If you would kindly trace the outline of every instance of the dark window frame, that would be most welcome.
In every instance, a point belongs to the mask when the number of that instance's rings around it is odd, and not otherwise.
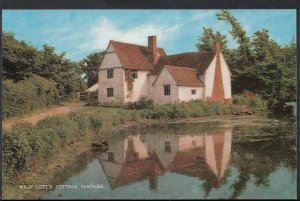
[[[169,141],[165,141],[165,152],[170,153],[171,153],[171,142]]]
[[[107,76],[108,80],[109,78],[113,78],[113,69],[107,69]]]
[[[171,95],[171,85],[169,84],[165,84],[164,87],[164,95],[167,96]]]
[[[108,152],[108,161],[111,161],[109,162],[114,161],[115,161],[114,156],[114,152]]]
[[[107,97],[113,97],[113,88],[106,88],[107,92]]]
[[[138,70],[134,69],[131,69],[130,72],[130,78],[137,79],[138,77]]]
[[[195,95],[196,93],[196,89],[192,89],[191,92],[192,95]]]

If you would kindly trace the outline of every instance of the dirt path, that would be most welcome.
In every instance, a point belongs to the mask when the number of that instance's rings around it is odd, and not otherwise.
[[[10,119],[4,120],[2,123],[2,127],[8,129],[6,128],[10,128],[18,122],[23,121],[33,124],[35,124],[40,121],[47,117],[62,114],[68,113],[75,110],[80,108],[84,106],[84,102],[80,102],[79,101],[75,102],[72,102],[66,103],[65,102],[63,106],[56,106],[49,108],[44,109],[44,111],[34,113],[34,114],[27,115],[24,117],[18,117]]]

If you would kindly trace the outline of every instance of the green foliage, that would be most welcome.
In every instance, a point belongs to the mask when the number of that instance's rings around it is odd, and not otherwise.
[[[267,101],[268,107],[279,105],[284,105],[285,102],[296,101],[296,43],[294,39],[287,45],[280,45],[275,41],[270,38],[268,30],[264,29],[255,32],[252,37],[249,37],[243,27],[233,15],[227,10],[222,10],[216,14],[218,19],[227,22],[232,28],[230,33],[233,38],[238,44],[238,48],[228,49],[226,48],[222,49],[229,67],[232,74],[232,91],[235,95],[241,93],[245,90],[253,91]],[[226,36],[220,33],[214,34],[213,30],[209,28],[205,28],[202,34],[199,38],[199,43],[196,45],[199,51],[207,50],[211,50],[213,41],[219,40],[226,41]],[[227,45],[223,41],[222,45]]]
[[[85,79],[87,79],[87,86],[90,87],[96,83],[98,82],[98,70],[102,61],[104,57],[105,52],[93,52],[80,62],[82,73],[86,74],[85,75]]]
[[[53,81],[58,92],[58,97],[60,101],[63,101],[74,98],[77,92],[82,91],[87,87],[80,75],[82,69],[78,63],[65,58],[65,53],[59,54],[55,53],[55,48],[45,44],[42,50],[39,50],[31,45],[23,41],[18,41],[12,33],[2,32],[3,38],[2,37],[3,47],[3,80],[12,80],[19,85],[23,84],[21,81],[36,75],[40,76],[50,81]]]
[[[267,104],[265,100],[264,100],[259,96],[257,95],[251,98],[247,97],[244,95],[234,95],[233,98],[233,104],[238,105],[246,105],[248,109],[249,108],[255,108],[257,110],[265,110],[267,108]]]
[[[14,175],[20,171],[24,168],[28,167],[29,164],[32,158],[33,152],[30,142],[27,136],[28,136],[33,133],[33,130],[31,126],[26,124],[20,124],[14,127],[16,128],[10,132],[12,133],[7,134],[6,130],[3,135],[3,167],[3,171],[10,175]]]
[[[213,42],[219,41],[221,44],[221,48],[222,52],[226,54],[228,50],[227,45],[227,40],[225,35],[223,35],[219,32],[217,31],[214,35],[212,28],[205,28],[204,26],[202,34],[198,39],[198,44],[196,44],[198,51],[213,51],[214,49],[213,44],[215,43]]]
[[[2,99],[3,103],[2,110],[3,117],[5,118],[27,113],[35,109],[48,106],[54,104],[58,102],[58,92],[53,81],[46,79],[36,75],[32,75],[31,77],[16,83],[11,80],[3,80],[3,94]]]
[[[215,115],[231,114],[235,114],[239,112],[243,112],[235,105],[231,105],[220,103],[209,102],[205,102],[200,100],[194,100],[196,101],[185,102],[177,104],[156,105],[151,109],[144,110],[142,114],[141,113],[142,117],[153,119],[173,119],[191,117],[197,117]],[[249,109],[254,110],[260,110],[265,109],[265,103],[260,97],[256,97],[250,100],[241,96],[237,96],[234,100],[235,104],[239,105],[244,103],[244,101],[247,101],[247,105]],[[248,110],[244,111],[247,112]]]
[[[153,100],[149,99],[148,98],[143,96],[144,97],[139,98],[139,100],[135,102],[131,103],[128,104],[128,108],[131,109],[149,109],[153,108],[154,102]]]
[[[94,132],[98,133],[103,124],[103,120],[100,118],[96,116],[91,116],[90,115],[89,120],[91,124],[91,126]]]
[[[15,178],[19,174],[27,168],[29,168],[37,158],[47,157],[57,151],[61,150],[74,139],[88,134],[89,130],[89,119],[85,116],[83,116],[79,113],[70,113],[69,115],[52,117],[47,118],[41,121],[35,126],[25,123],[18,124],[9,129],[4,132],[2,146],[3,144],[3,172],[5,177],[9,179]],[[101,125],[98,121],[93,119],[93,127],[98,129]]]
[[[15,81],[24,79],[30,76],[30,75],[32,71],[35,67],[36,61],[38,58],[38,54],[37,50],[33,46],[28,44],[23,41],[20,41],[16,40],[14,34],[9,32],[10,33],[2,32],[2,47],[3,55],[2,53],[3,71],[3,79],[12,79]]]
[[[99,105],[98,98],[98,91],[95,91],[91,92],[84,92],[80,93],[80,99],[86,101],[86,106],[95,106]]]

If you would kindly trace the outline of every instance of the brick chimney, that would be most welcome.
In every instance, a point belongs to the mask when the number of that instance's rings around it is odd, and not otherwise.
[[[150,57],[153,63],[156,63],[158,61],[159,55],[157,47],[156,38],[156,36],[148,36],[148,45]]]
[[[217,42],[214,42],[214,51],[217,53],[215,54],[219,54],[221,50],[221,43],[219,41],[215,41]]]
[[[212,101],[223,102],[224,102],[225,99],[223,81],[222,76],[221,65],[221,61],[220,56],[221,46],[220,42],[215,42],[214,45],[214,51],[216,55],[216,63],[214,77],[213,89],[211,99]]]

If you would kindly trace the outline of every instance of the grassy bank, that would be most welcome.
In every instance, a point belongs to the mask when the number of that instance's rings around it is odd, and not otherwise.
[[[119,107],[87,106],[75,112],[65,115],[50,117],[41,121],[35,126],[25,123],[17,124],[10,129],[4,130],[3,137],[3,178],[4,186],[13,184],[23,179],[26,172],[31,171],[38,161],[46,161],[75,143],[79,140],[92,139],[92,136],[99,136],[115,126],[129,122],[141,122],[148,119],[154,119],[158,120],[167,119],[174,119],[218,115],[248,113],[252,113],[256,111],[266,109],[263,107],[248,106],[246,110],[238,105],[227,105],[219,103],[210,103],[199,101],[193,101],[186,103],[182,103],[175,105],[171,104],[167,105],[160,105],[146,104],[145,107],[137,107],[133,106]],[[10,198],[10,190],[4,188],[4,194],[6,198]]]

